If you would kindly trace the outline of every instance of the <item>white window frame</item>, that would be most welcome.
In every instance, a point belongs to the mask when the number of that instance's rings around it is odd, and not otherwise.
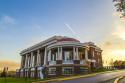
[[[56,75],[56,71],[56,67],[52,67],[48,69],[48,75]],[[55,71],[53,71],[54,69]]]
[[[73,75],[74,73],[74,67],[63,67],[62,70],[62,75]],[[71,68],[72,69],[72,73],[70,74],[66,74],[65,71],[66,68]]]
[[[72,54],[72,59],[70,59],[70,55],[71,51],[64,51],[64,55],[63,64],[73,64],[73,56]]]

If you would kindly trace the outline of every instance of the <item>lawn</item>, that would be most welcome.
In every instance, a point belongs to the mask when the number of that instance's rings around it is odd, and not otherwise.
[[[82,74],[78,75],[66,77],[62,77],[64,76],[60,77],[62,76],[53,78],[40,79],[26,78],[20,78],[12,77],[8,77],[6,78],[6,82],[5,82],[5,78],[0,77],[0,83],[30,83],[37,81],[46,82],[44,81],[48,82],[46,81],[51,81],[60,80],[58,81],[62,80],[66,80],[78,78],[84,77],[95,76],[95,75],[104,73],[109,72],[120,71],[119,70],[115,70],[111,71],[101,71],[103,72],[99,71],[96,73],[87,74],[81,75]]]
[[[38,81],[38,78],[37,80],[28,78],[27,79],[23,78],[17,78],[11,77],[7,77],[5,81],[5,78],[1,78],[0,76],[0,83],[32,83],[34,81]]]

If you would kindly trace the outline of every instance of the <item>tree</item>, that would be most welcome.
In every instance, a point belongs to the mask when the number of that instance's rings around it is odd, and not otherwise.
[[[116,68],[120,69],[125,68],[125,61],[117,60],[115,62],[114,60],[114,64],[113,62],[115,68]]]
[[[117,11],[120,12],[121,12],[123,18],[124,16],[125,18],[125,0],[113,0],[113,2],[116,2],[115,5]]]
[[[5,69],[4,67],[2,74],[1,72],[1,77],[5,77],[6,75]]]
[[[112,66],[113,68],[114,64],[113,65],[114,62],[112,58],[109,63],[111,67]]]
[[[6,77],[7,76],[8,68],[9,67],[4,67],[2,74],[1,72],[1,77]]]

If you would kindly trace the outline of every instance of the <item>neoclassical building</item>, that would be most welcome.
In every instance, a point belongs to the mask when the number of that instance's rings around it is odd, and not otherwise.
[[[101,56],[102,50],[98,47],[94,44],[95,43],[89,42],[81,43],[80,41],[76,39],[63,36],[54,36],[50,38],[37,44],[26,49],[22,51],[21,52],[20,54],[22,58],[21,59],[21,65],[20,69],[17,69],[17,75],[20,77],[33,77],[42,78],[46,76],[47,77],[59,76],[63,75],[67,75],[82,74],[87,72],[92,68],[98,68],[102,67],[102,54]]]

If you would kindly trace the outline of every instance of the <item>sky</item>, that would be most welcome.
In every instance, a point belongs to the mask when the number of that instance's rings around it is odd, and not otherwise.
[[[56,35],[67,36],[72,37],[78,39],[82,42],[86,42],[91,41],[98,45],[98,46],[102,48],[103,52],[102,51],[103,60],[105,65],[108,64],[107,61],[119,59],[120,60],[125,60],[125,28],[124,30],[125,23],[125,19],[119,18],[120,14],[115,10],[114,3],[110,0],[0,0],[0,68],[4,68],[2,67],[7,66],[11,69],[14,69],[19,68],[21,58],[19,54],[21,50],[22,50],[52,36]]]

